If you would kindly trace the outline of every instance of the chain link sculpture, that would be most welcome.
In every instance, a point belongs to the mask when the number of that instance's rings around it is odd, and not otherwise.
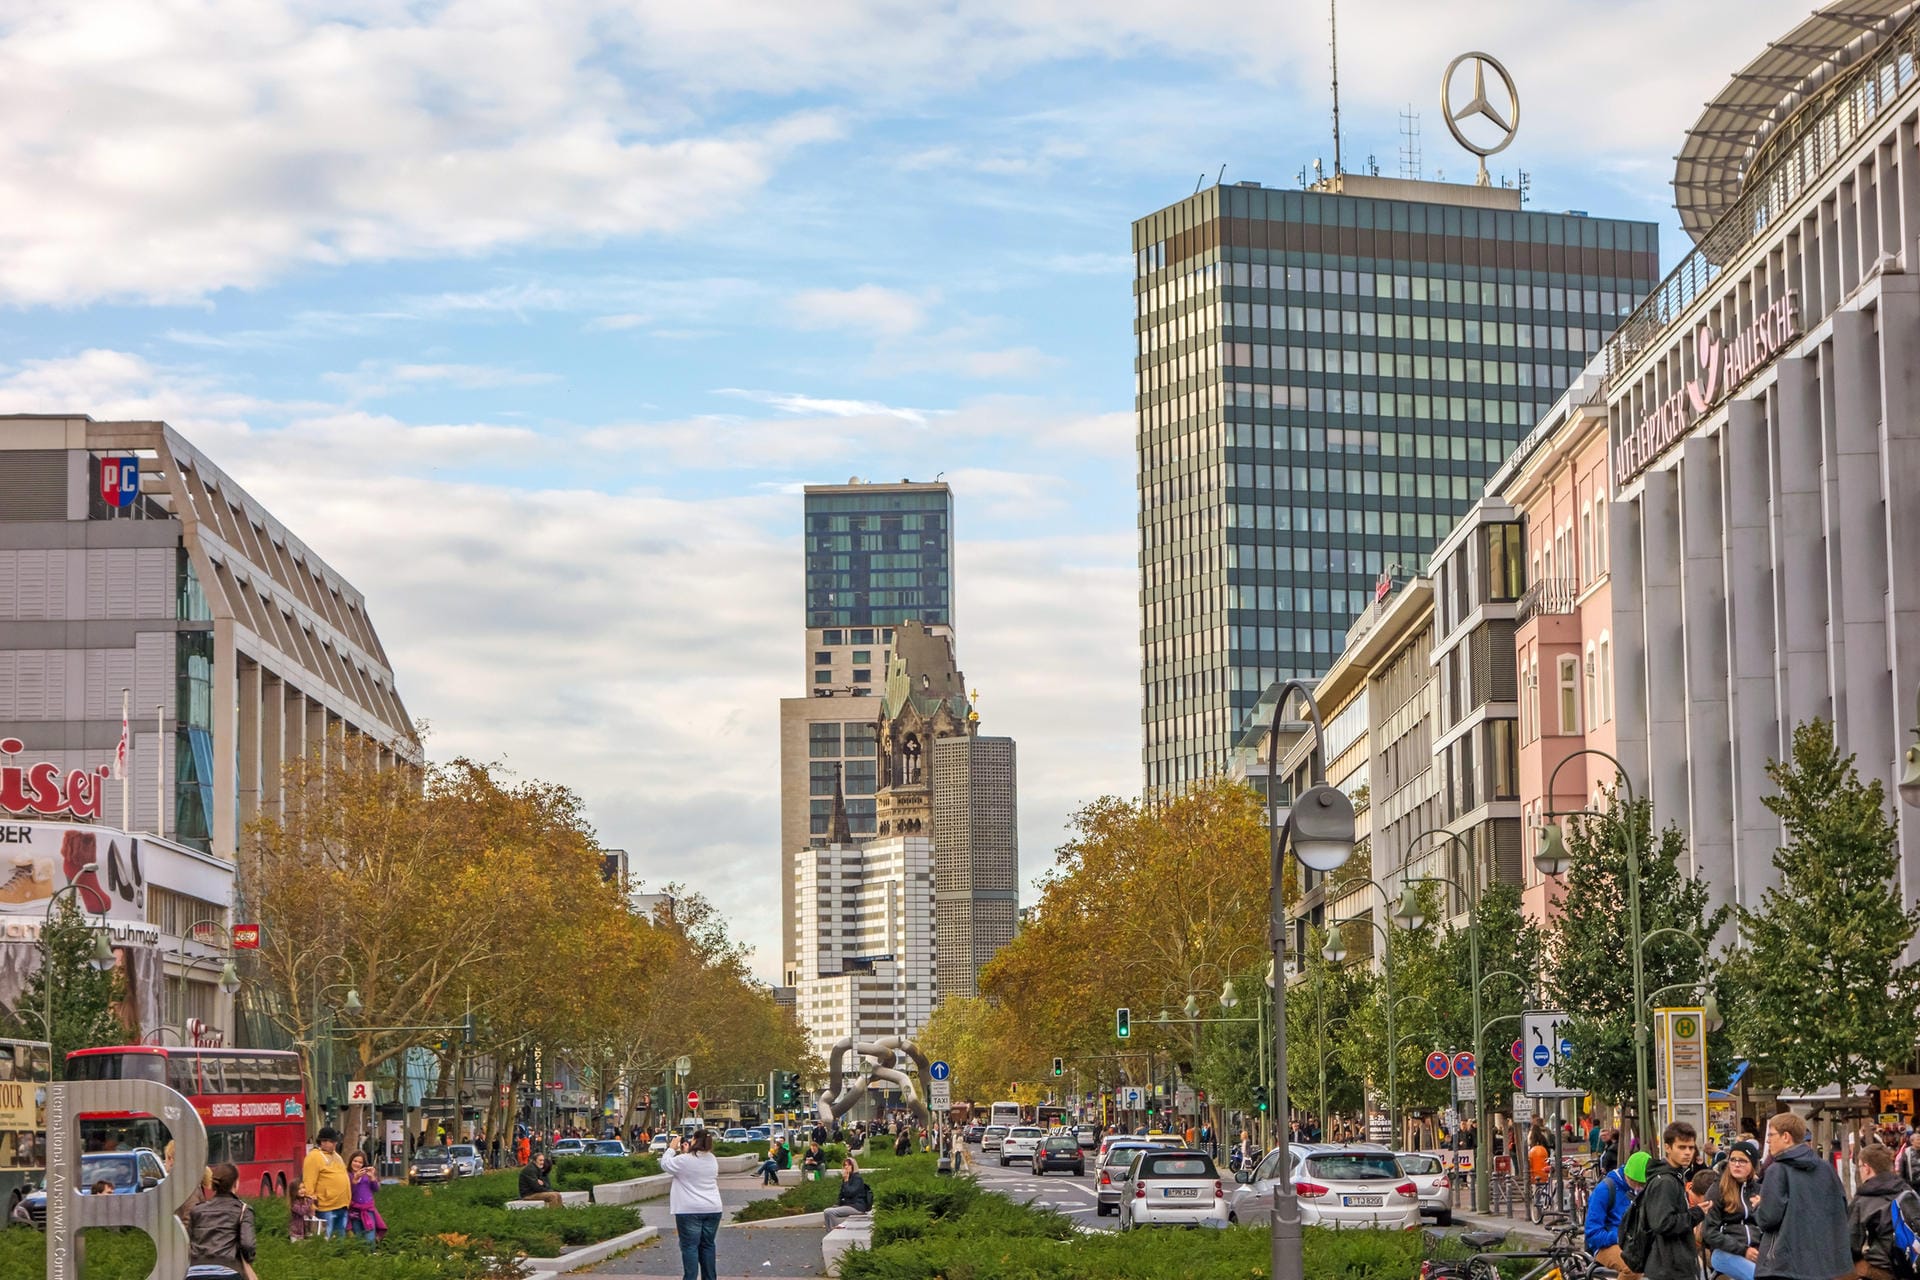
[[[830,1053],[828,1087],[816,1098],[816,1113],[821,1123],[829,1126],[855,1107],[875,1081],[899,1087],[914,1118],[923,1123],[930,1119],[919,1088],[906,1070],[896,1065],[901,1054],[911,1061],[921,1082],[928,1078],[929,1060],[913,1040],[904,1036],[886,1036],[866,1042],[846,1036],[835,1043]],[[858,1074],[847,1075],[846,1056],[851,1053],[860,1061]]]

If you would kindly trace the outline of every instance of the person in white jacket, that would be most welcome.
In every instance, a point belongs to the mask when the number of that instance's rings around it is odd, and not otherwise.
[[[689,1137],[674,1137],[661,1157],[661,1168],[673,1178],[670,1190],[670,1210],[674,1217],[681,1255],[684,1280],[717,1280],[717,1238],[723,1207],[717,1183],[717,1161],[712,1153],[713,1135],[704,1127]]]

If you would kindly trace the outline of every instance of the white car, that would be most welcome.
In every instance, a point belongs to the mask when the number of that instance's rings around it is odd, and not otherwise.
[[[651,1154],[660,1154],[666,1150],[673,1135],[665,1133],[658,1133],[651,1138],[648,1149]]]
[[[1212,1158],[1201,1151],[1151,1148],[1137,1152],[1124,1170],[1119,1199],[1120,1230],[1126,1231],[1145,1226],[1164,1225],[1226,1227],[1230,1218],[1223,1184]]]
[[[569,1138],[556,1141],[549,1150],[549,1154],[556,1159],[564,1156],[589,1154],[590,1143],[586,1139]]]
[[[1045,1135],[1041,1129],[1035,1126],[1016,1126],[1009,1130],[999,1148],[999,1162],[1002,1167],[1006,1167],[1015,1160],[1031,1161]]]
[[[985,1130],[982,1136],[981,1143],[983,1154],[987,1152],[999,1151],[1009,1131],[1009,1127],[1004,1125],[989,1125]]]
[[[1419,1198],[1420,1211],[1423,1218],[1432,1217],[1440,1227],[1451,1226],[1453,1218],[1453,1194],[1452,1179],[1441,1156],[1423,1152],[1398,1152],[1397,1156],[1401,1168],[1415,1183]]]
[[[1303,1225],[1354,1228],[1418,1229],[1421,1220],[1419,1192],[1413,1179],[1404,1172],[1394,1154],[1382,1148],[1349,1148],[1332,1145],[1292,1148],[1293,1180]],[[1273,1190],[1279,1174],[1279,1152],[1270,1152],[1253,1171],[1242,1170],[1229,1203],[1229,1220],[1245,1225],[1267,1225],[1270,1221]]]

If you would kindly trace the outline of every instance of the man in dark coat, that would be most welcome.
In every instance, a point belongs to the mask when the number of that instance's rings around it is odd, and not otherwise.
[[[1761,1199],[1754,1212],[1754,1222],[1762,1231],[1756,1277],[1783,1277],[1787,1280],[1830,1280],[1852,1270],[1845,1194],[1835,1171],[1807,1144],[1805,1120],[1791,1113],[1781,1113],[1770,1118],[1765,1139],[1770,1158],[1763,1176]]]
[[[1693,1228],[1702,1220],[1703,1211],[1690,1205],[1686,1182],[1697,1151],[1697,1133],[1689,1123],[1675,1120],[1662,1133],[1663,1149],[1661,1158],[1649,1161],[1641,1199],[1643,1219],[1649,1242],[1647,1258],[1641,1270],[1648,1280],[1697,1280],[1699,1273],[1699,1251]]]
[[[1859,1183],[1854,1200],[1847,1210],[1851,1252],[1855,1261],[1855,1275],[1867,1280],[1893,1280],[1895,1243],[1892,1213],[1895,1200],[1901,1200],[1901,1215],[1912,1226],[1920,1221],[1920,1203],[1906,1179],[1895,1170],[1895,1154],[1887,1148],[1876,1144],[1863,1148],[1858,1160]]]

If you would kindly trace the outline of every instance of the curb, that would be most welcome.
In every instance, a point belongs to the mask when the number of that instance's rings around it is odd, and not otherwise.
[[[790,1229],[802,1226],[810,1226],[823,1232],[826,1230],[818,1210],[811,1210],[805,1212],[773,1218],[759,1219],[747,1222],[729,1221],[723,1225],[730,1229],[752,1230],[757,1229]]]
[[[661,1233],[659,1227],[645,1226],[628,1233],[575,1250],[560,1257],[539,1261],[556,1265],[551,1268],[541,1268],[532,1271],[526,1280],[557,1280],[562,1276],[589,1266],[596,1265],[628,1250],[656,1239]]]

